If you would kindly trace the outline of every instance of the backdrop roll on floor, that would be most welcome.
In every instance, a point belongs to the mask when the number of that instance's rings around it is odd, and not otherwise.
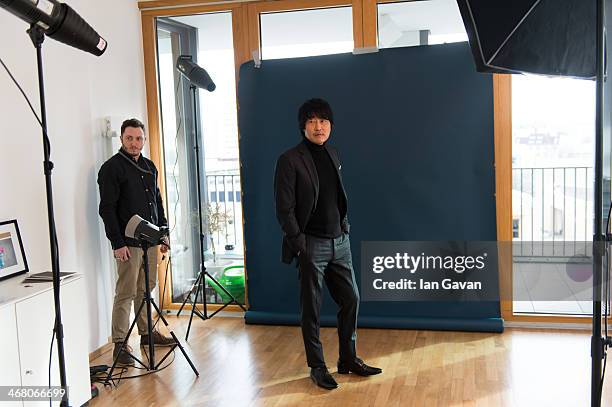
[[[451,44],[381,50],[374,54],[357,55],[347,54],[278,60],[264,60],[259,69],[251,62],[241,65],[239,86],[239,122],[249,310],[246,314],[246,323],[277,324],[299,324],[299,299],[296,267],[280,263],[281,233],[274,211],[273,177],[276,160],[281,153],[301,141],[297,120],[297,108],[308,98],[321,97],[329,101],[334,111],[335,121],[329,142],[339,149],[349,204],[350,235],[356,278],[360,285],[360,247],[362,241],[422,241],[455,240],[496,241],[493,98],[492,76],[476,73],[468,43]],[[499,302],[361,302],[358,326],[368,327],[430,329],[502,332]],[[321,311],[323,325],[335,325],[336,306],[327,292]]]

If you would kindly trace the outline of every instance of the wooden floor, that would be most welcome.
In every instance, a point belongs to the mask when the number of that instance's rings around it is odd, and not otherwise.
[[[168,320],[200,372],[200,377],[196,378],[178,348],[173,363],[163,371],[140,378],[121,381],[116,389],[99,385],[101,396],[91,401],[90,406],[309,406],[415,406],[419,407],[452,406],[508,406],[527,407],[560,406],[577,407],[590,405],[590,334],[586,331],[563,331],[508,329],[503,334],[365,329],[358,330],[358,353],[367,363],[384,368],[383,374],[369,378],[337,374],[335,366],[338,349],[335,329],[323,328],[321,334],[328,366],[339,384],[339,389],[328,391],[318,388],[309,379],[299,327],[262,326],[246,325],[241,317],[216,317],[208,321],[194,320],[188,344],[183,340],[188,318],[169,316]],[[612,379],[607,379],[604,388],[603,406],[612,406]],[[95,360],[90,364],[112,364],[110,351]],[[128,373],[136,374],[142,372],[132,369]]]

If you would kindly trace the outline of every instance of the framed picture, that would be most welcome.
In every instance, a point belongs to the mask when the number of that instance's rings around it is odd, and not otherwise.
[[[10,221],[0,222],[0,280],[28,272],[28,268],[24,250],[16,219]]]

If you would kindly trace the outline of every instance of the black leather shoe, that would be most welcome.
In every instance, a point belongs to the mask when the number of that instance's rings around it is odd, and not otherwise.
[[[331,375],[326,367],[320,367],[316,368],[312,368],[310,373],[310,377],[317,386],[330,390],[338,387],[337,383]]]
[[[382,373],[382,369],[376,367],[372,367],[365,364],[360,358],[356,358],[350,362],[346,362],[338,361],[338,373],[343,374],[347,374],[350,372],[362,376],[367,376],[376,375]]]

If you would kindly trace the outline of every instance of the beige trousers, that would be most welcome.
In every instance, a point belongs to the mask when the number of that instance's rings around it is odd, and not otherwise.
[[[143,250],[137,247],[127,247],[130,253],[130,257],[128,261],[124,262],[117,260],[117,270],[118,276],[117,280],[112,315],[112,339],[113,343],[122,342],[127,334],[130,323],[129,319],[130,315],[130,310],[133,302],[134,312],[136,314],[143,299],[145,288]],[[159,246],[155,246],[148,249],[149,277],[150,291],[155,288],[157,280],[157,267],[159,250]],[[141,336],[147,334],[147,314],[145,305],[139,315],[136,316],[138,331]]]

